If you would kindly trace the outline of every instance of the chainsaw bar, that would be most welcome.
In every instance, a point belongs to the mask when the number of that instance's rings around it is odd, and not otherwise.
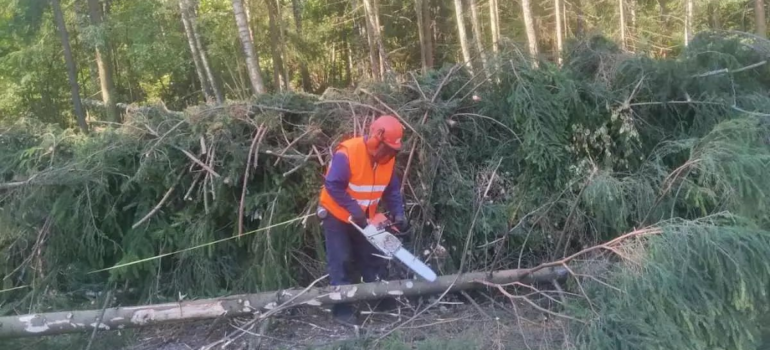
[[[352,225],[367,238],[368,241],[385,255],[390,258],[395,257],[417,274],[423,278],[431,282],[435,281],[437,277],[436,273],[420,260],[404,248],[401,241],[397,237],[386,230],[373,224],[369,224],[364,228],[359,227],[353,223]]]

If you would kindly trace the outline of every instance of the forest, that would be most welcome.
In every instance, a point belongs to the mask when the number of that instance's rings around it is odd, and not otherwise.
[[[195,349],[342,349],[766,349],[770,343],[770,176],[770,44],[763,0],[0,0],[0,321],[1,349],[171,349],[168,338]],[[474,290],[449,292],[460,277],[436,295],[402,299],[404,314],[386,316],[365,333],[335,338],[309,306],[256,309],[250,321],[205,321],[184,337],[179,329],[102,331],[97,320],[82,334],[29,338],[35,327],[17,332],[13,322],[32,315],[83,311],[189,301],[326,286],[324,240],[316,213],[318,196],[334,146],[347,137],[361,135],[376,116],[395,115],[407,128],[397,167],[414,236],[407,246],[442,276],[491,276],[493,271],[518,271],[524,278],[515,281],[467,280]],[[306,341],[285,333],[292,321],[311,325],[325,340]],[[546,286],[536,282],[542,272],[557,269],[567,276]],[[391,265],[392,281],[414,278],[404,267]]]

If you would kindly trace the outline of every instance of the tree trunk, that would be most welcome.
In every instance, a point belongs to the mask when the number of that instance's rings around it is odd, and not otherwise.
[[[422,280],[406,280],[356,284],[333,287],[319,287],[302,290],[294,289],[253,294],[237,295],[226,297],[186,301],[175,303],[129,307],[108,308],[103,310],[74,311],[0,317],[0,339],[52,335],[93,331],[96,326],[101,330],[111,330],[168,324],[183,321],[250,316],[280,307],[313,306],[374,300],[395,296],[411,296],[439,294],[448,290],[454,292],[483,287],[478,281],[484,281],[495,284],[546,282],[565,278],[568,272],[563,268],[547,268],[534,272],[526,269],[497,271],[492,273],[480,272],[442,276],[432,283]],[[97,321],[102,313],[101,322]]]
[[[374,32],[372,21],[370,21],[369,14],[367,2],[368,0],[362,0],[364,7],[364,16],[365,26],[361,29],[365,29],[366,36],[368,44],[369,53],[371,69],[371,78],[377,81],[381,80],[381,77],[379,67],[380,65],[378,51],[374,37],[373,31]]]
[[[301,43],[304,39],[302,27],[302,8],[299,0],[292,0],[292,4],[293,14],[297,36]],[[312,83],[305,59],[301,54],[299,58],[300,72],[302,82],[303,90],[307,92],[311,92],[313,88]]]
[[[582,6],[581,0],[575,0],[575,5],[577,14],[576,33],[577,37],[581,38],[584,36],[585,30],[585,21]]]
[[[255,95],[263,94],[265,90],[260,70],[259,61],[258,57],[254,49],[253,43],[251,39],[249,25],[244,9],[243,2],[242,0],[232,0],[233,8],[233,12],[235,17],[238,33],[243,49],[249,77],[252,89]]]
[[[367,31],[371,37],[371,41],[370,45],[372,45],[378,57],[377,61],[379,72],[379,77],[381,80],[384,76],[384,73],[389,70],[389,66],[384,46],[381,35],[381,28],[379,18],[379,4],[377,0],[363,0],[365,12],[365,17],[367,21]]]
[[[692,29],[693,17],[693,0],[686,0],[686,6],[685,29],[684,43],[687,47],[693,35]]]
[[[278,12],[278,5],[276,0],[267,0],[269,23],[270,40],[273,65],[273,78],[275,86],[278,90],[283,91],[286,86],[286,82],[283,81],[284,73],[284,69],[283,60],[281,54],[281,48],[282,44],[279,26],[280,16]]]
[[[79,128],[84,132],[88,132],[88,126],[86,122],[86,117],[80,96],[79,85],[77,81],[77,71],[76,64],[73,57],[70,45],[69,36],[59,0],[50,0],[56,24],[60,37],[63,49],[65,63],[67,67],[68,79],[70,87],[72,100],[75,114]]]
[[[190,17],[190,11],[187,0],[179,0],[179,4],[180,12],[186,35],[195,67],[204,97],[207,103],[213,103],[215,99],[212,88],[209,83],[204,70],[200,52],[196,41],[192,23]]]
[[[668,16],[669,18],[668,12],[666,6],[666,0],[658,0],[659,9],[660,13],[660,19],[664,26],[668,23]]]
[[[630,0],[630,8],[631,24],[630,28],[631,38],[631,50],[636,52],[636,43],[638,38],[637,33],[637,10],[638,0]]]
[[[102,100],[104,101],[106,108],[107,119],[112,122],[120,122],[120,116],[116,107],[114,82],[113,75],[112,63],[109,52],[108,38],[105,35],[99,38],[99,42],[95,46],[95,57],[100,80]],[[89,15],[91,25],[95,27],[101,27],[103,22],[101,5],[98,0],[88,0]]]
[[[477,51],[478,51],[481,62],[481,66],[483,71],[488,75],[487,62],[487,58],[486,53],[484,49],[483,42],[483,37],[479,21],[478,16],[477,0],[470,0],[471,18],[472,29]]]
[[[380,58],[380,65],[381,75],[383,75],[390,70],[390,66],[389,61],[382,36],[382,26],[380,20],[380,9],[379,0],[373,0],[373,11],[375,27],[375,40],[376,40]]]
[[[433,59],[432,36],[430,29],[430,25],[429,8],[428,4],[430,0],[415,0],[415,6],[420,44],[422,69],[424,73],[433,68]]]
[[[626,50],[626,28],[625,17],[624,0],[618,0],[619,6],[619,19],[621,47],[624,50]]]
[[[210,87],[218,104],[222,104],[224,101],[224,96],[216,81],[212,70],[208,60],[207,52],[204,47],[198,30],[197,21],[197,15],[193,4],[188,0],[183,0],[187,2],[187,14],[191,27],[192,34],[195,41],[196,47],[200,56],[202,67],[206,75]]]
[[[755,0],[755,9],[756,33],[759,37],[763,38],[767,38],[767,28],[765,12],[764,0]],[[693,1],[689,0],[687,1]]]
[[[537,38],[534,25],[534,19],[531,8],[530,0],[521,0],[522,9],[528,41],[530,54],[535,61],[539,54],[538,47]]]
[[[468,68],[471,73],[473,73],[472,61],[471,57],[470,48],[467,37],[466,32],[464,20],[465,16],[464,13],[463,4],[462,0],[454,0],[454,4],[456,16],[456,24],[458,32],[458,39],[460,43],[464,63]]]
[[[490,24],[492,39],[492,49],[494,54],[498,54],[499,52],[500,29],[499,24],[499,8],[497,0],[489,0],[490,20]]]
[[[555,21],[556,25],[555,29],[556,33],[556,43],[557,47],[556,49],[557,61],[560,66],[562,63],[563,39],[562,32],[563,34],[562,25],[562,16],[561,12],[562,8],[560,0],[554,0],[555,6]]]

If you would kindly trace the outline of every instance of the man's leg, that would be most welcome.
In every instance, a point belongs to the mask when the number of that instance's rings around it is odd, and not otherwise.
[[[379,279],[387,279],[387,260],[373,254],[384,255],[376,248],[359,232],[356,231],[351,233],[352,249],[356,263],[360,268],[362,278],[364,282],[373,282]]]
[[[350,284],[348,273],[346,270],[350,263],[351,257],[351,241],[348,228],[349,224],[343,222],[328,214],[322,223],[325,240],[327,267],[331,285],[336,286]],[[350,304],[335,304],[332,308],[332,313],[335,318],[345,323],[355,323],[355,317],[353,309]]]
[[[376,248],[361,234],[357,233],[352,240],[352,244],[354,257],[357,263],[361,268],[361,274],[364,282],[374,282],[378,280],[387,280],[387,266],[388,260],[382,258],[373,254],[384,255]],[[386,298],[385,299],[369,302],[370,307],[378,311],[382,311],[387,312],[396,309],[398,304],[394,298]]]

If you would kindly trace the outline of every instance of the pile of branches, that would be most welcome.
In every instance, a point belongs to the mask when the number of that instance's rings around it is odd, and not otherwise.
[[[145,300],[271,290],[307,282],[323,274],[323,240],[314,214],[324,171],[335,145],[346,137],[360,135],[376,115],[394,114],[408,126],[405,150],[399,159],[408,215],[417,229],[412,248],[441,273],[525,267],[560,258],[637,229],[678,220],[697,226],[717,213],[729,213],[761,230],[768,228],[770,151],[768,147],[770,74],[767,43],[741,34],[707,33],[697,37],[680,57],[664,60],[628,55],[600,37],[574,44],[565,56],[563,68],[543,61],[536,65],[507,54],[490,61],[490,71],[472,76],[459,65],[353,90],[330,90],[321,96],[286,93],[216,107],[200,106],[176,114],[161,108],[130,109],[124,125],[106,125],[87,136],[26,120],[3,128],[0,140],[0,243],[4,281],[6,308],[52,306],[110,285]],[[638,262],[659,257],[639,248]],[[718,223],[739,231],[734,219]],[[444,247],[450,255],[440,259]]]

